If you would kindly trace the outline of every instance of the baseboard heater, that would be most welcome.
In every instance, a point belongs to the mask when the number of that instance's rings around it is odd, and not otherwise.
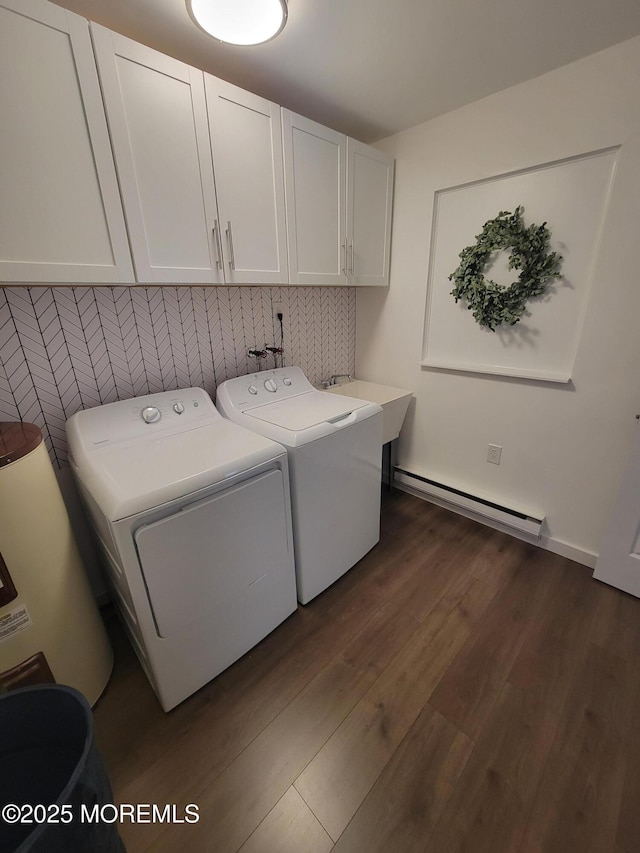
[[[463,491],[396,467],[394,471],[394,481],[404,485],[416,492],[433,498],[435,502],[440,503],[485,521],[495,523],[540,538],[544,521],[544,517],[540,519],[470,494]]]

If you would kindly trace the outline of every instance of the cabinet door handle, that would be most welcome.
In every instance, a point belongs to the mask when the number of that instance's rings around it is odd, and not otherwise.
[[[228,220],[226,232],[229,250],[229,265],[231,270],[235,270],[235,261],[233,243],[231,222]]]
[[[347,252],[346,247],[346,241],[342,241],[340,245],[341,245],[341,257],[344,259],[341,262],[341,272],[345,275],[347,274],[346,261],[346,256]]]
[[[219,239],[219,231],[218,224],[217,220],[214,220],[214,224],[212,228],[213,243],[214,247],[215,263],[217,269],[222,269],[221,256],[220,246]]]
[[[354,245],[352,239],[349,246],[350,258],[350,264],[348,269],[349,273],[354,274]]]

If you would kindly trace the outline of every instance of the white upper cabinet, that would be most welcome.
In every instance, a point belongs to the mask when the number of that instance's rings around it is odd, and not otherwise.
[[[282,114],[284,145],[290,284],[339,285],[389,285],[390,250],[394,161],[380,151],[283,109]]]
[[[224,274],[227,282],[236,284],[249,283],[283,284],[288,282],[288,274],[281,121],[279,106],[205,73],[205,85],[224,265]]]
[[[388,285],[393,162],[381,152],[98,25],[45,0],[0,0],[0,282],[31,282],[346,285]]]
[[[289,264],[289,280],[291,284],[330,285],[343,285],[347,283],[346,264],[346,136],[284,109],[282,113]]]
[[[389,284],[392,203],[394,168],[394,160],[375,148],[349,138],[347,142],[347,228],[346,232],[347,248],[347,275],[349,284],[385,286]]]
[[[0,282],[132,282],[134,277],[87,21],[45,0],[0,0]]]
[[[214,283],[223,282],[219,224],[217,217],[203,78],[202,72],[92,23],[94,44],[136,273],[138,282]]]

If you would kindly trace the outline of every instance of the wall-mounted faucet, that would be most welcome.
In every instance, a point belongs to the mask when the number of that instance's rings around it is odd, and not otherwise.
[[[337,384],[340,379],[345,379],[349,382],[353,381],[352,380],[352,376],[349,374],[335,374],[329,379],[322,380],[321,384],[325,389]]]

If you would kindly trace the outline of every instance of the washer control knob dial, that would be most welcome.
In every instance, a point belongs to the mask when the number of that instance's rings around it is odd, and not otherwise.
[[[141,413],[142,419],[148,424],[154,423],[160,420],[161,416],[160,410],[155,406],[150,406],[144,408]]]
[[[185,411],[184,405],[180,402],[176,402],[173,406],[173,407],[174,412],[180,415]]]
[[[264,386],[266,390],[273,393],[276,392],[278,386],[274,379],[268,379],[264,381]]]
[[[254,386],[256,385],[250,385],[248,388],[249,393],[253,395],[255,395],[258,393],[258,389]]]
[[[284,379],[283,377],[283,384],[286,386],[291,386],[292,382],[292,381],[289,377],[285,377]]]

